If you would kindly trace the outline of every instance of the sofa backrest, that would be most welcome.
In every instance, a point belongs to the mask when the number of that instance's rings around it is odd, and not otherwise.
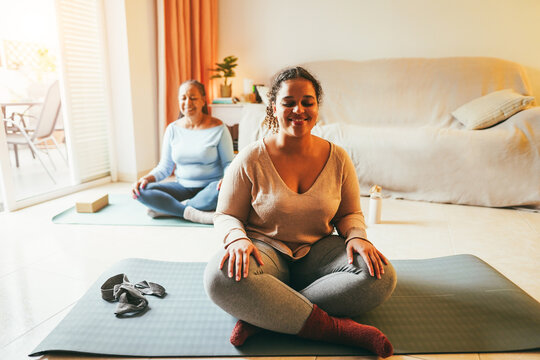
[[[452,121],[451,112],[468,101],[497,90],[511,88],[524,95],[530,95],[530,88],[525,70],[519,64],[501,59],[482,57],[451,57],[447,58],[401,58],[360,61],[348,61],[340,60],[313,62],[304,64],[321,82],[324,93],[323,101],[320,110],[320,121],[325,124],[340,122],[376,126],[394,126],[423,125],[448,126]]]

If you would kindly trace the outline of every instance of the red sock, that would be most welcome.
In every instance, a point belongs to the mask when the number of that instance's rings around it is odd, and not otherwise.
[[[246,340],[250,337],[262,331],[262,329],[258,327],[248,323],[241,320],[238,320],[231,334],[230,339],[231,344],[235,346],[239,346],[243,345]]]
[[[314,340],[321,340],[329,342],[355,346],[367,349],[379,356],[385,358],[393,354],[393,348],[390,342],[384,334],[379,330],[372,326],[360,324],[348,318],[337,318],[329,315],[321,309],[314,305],[311,313],[298,335],[301,337]]]

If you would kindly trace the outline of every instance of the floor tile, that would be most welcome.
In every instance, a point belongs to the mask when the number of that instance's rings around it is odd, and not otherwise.
[[[529,226],[536,231],[539,237],[540,237],[540,212],[519,211],[518,213],[522,218],[526,220]]]
[[[356,360],[377,360],[380,358],[378,357],[374,355],[375,356],[350,356],[346,357],[328,356],[318,356],[317,355],[316,360],[333,360],[337,359]],[[386,359],[393,360],[402,360],[397,358],[394,359],[394,357],[390,357]]]
[[[72,309],[73,305],[63,310],[20,336],[12,341],[7,345],[0,349],[0,359],[16,359],[20,360],[25,359],[38,359],[35,357],[28,357],[27,355],[31,353],[35,348],[58,324],[67,314]]]
[[[384,199],[382,222],[378,224],[368,224],[367,232],[369,240],[387,257],[391,259],[411,259],[426,258],[453,255],[454,250],[445,218],[445,208],[440,204],[436,204],[390,199]]]
[[[82,281],[86,288],[87,287],[91,286],[102,273],[114,263],[112,262],[108,262],[102,259],[90,258],[82,256],[78,254],[73,254],[65,251],[61,251],[49,257],[39,260],[28,266],[28,268],[35,269],[45,272],[62,275],[71,278]]]
[[[0,238],[0,248],[3,248],[0,252],[0,278],[24,266],[32,263],[42,258],[53,254],[58,251],[57,247],[54,240],[54,232],[49,232],[44,229],[43,233],[38,234],[34,225],[30,226],[21,223],[21,226],[14,229],[7,226],[1,226],[2,230],[2,234]]]
[[[503,353],[483,353],[479,354],[481,360],[540,360],[540,352],[536,352],[527,352],[519,353],[521,352]]]
[[[2,327],[0,334],[0,349],[18,337],[61,311],[77,301],[87,289],[81,282],[68,277],[33,269],[22,268],[2,278],[2,290],[3,296],[0,297],[0,316]]]
[[[413,355],[415,358],[423,360],[479,360],[479,355],[475,353],[471,353],[467,354],[423,354]]]

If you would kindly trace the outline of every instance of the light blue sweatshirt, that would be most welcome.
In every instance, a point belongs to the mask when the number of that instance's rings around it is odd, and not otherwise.
[[[179,126],[176,121],[168,125],[164,135],[160,163],[150,172],[159,182],[172,174],[173,170],[177,180],[183,187],[204,187],[210,183],[222,178],[225,170],[231,162],[234,156],[232,140],[230,133],[224,125],[198,130],[187,129]]]

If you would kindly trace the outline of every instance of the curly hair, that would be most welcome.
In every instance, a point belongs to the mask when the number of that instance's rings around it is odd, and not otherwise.
[[[180,92],[180,88],[185,85],[192,85],[196,87],[199,91],[202,97],[206,99],[206,95],[205,86],[197,80],[192,79],[190,80],[185,81],[179,86],[178,90],[178,94]],[[206,101],[204,107],[203,105],[202,112],[205,114],[209,114],[208,107]],[[184,114],[180,113],[179,119],[180,118],[184,117]]]
[[[266,109],[266,115],[263,124],[273,133],[277,133],[279,129],[279,123],[273,113],[273,106],[276,101],[276,96],[280,89],[284,81],[302,78],[311,82],[316,94],[317,103],[320,104],[322,99],[323,91],[320,82],[309,72],[305,68],[298,66],[294,67],[288,68],[282,70],[273,77],[272,80],[271,87],[268,93],[268,105]]]

